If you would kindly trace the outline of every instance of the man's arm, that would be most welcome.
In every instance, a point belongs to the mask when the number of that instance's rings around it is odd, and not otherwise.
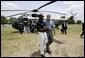
[[[53,21],[52,22],[52,27],[54,35],[55,35],[55,25]]]
[[[53,28],[54,36],[55,34],[55,28]]]

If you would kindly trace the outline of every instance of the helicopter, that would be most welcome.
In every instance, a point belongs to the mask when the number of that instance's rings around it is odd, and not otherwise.
[[[68,19],[68,23],[71,24],[69,23],[74,23],[74,19],[76,19],[75,16],[77,13],[73,14],[71,10],[71,15]],[[72,22],[69,21],[72,20]]]
[[[21,15],[22,19],[21,17],[21,22],[19,21],[14,21],[16,22],[12,23],[12,27],[20,31],[20,27],[22,30],[23,31],[24,30],[24,26],[22,26],[22,29],[19,25],[21,24],[19,23],[24,23],[25,21],[29,21],[29,24],[27,23],[30,27],[33,23],[33,21],[27,17],[30,16],[35,18],[40,16],[38,15],[41,15],[41,12],[46,12],[58,14],[65,15],[67,14],[57,12],[49,11],[39,11],[40,9],[46,6],[55,2],[57,1],[51,1],[47,3],[43,5],[36,9],[30,10],[0,10],[3,11],[27,11],[25,12],[16,14],[8,16],[5,18],[10,17],[20,15]],[[30,12],[32,12],[32,14],[27,14]],[[38,12],[39,14],[37,14]]]

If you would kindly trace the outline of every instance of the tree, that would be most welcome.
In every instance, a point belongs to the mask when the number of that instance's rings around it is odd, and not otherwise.
[[[5,16],[1,16],[1,24],[3,24],[3,25],[7,23],[8,23],[8,22]]]
[[[10,23],[12,23],[17,20],[16,19],[15,17],[11,17],[10,19]]]
[[[72,18],[68,18],[68,24],[75,24],[75,20]]]
[[[75,23],[80,24],[83,22],[81,20],[76,20],[78,21]]]

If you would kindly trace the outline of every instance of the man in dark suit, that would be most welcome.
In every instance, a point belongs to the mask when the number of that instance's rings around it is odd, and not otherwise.
[[[65,31],[65,34],[67,34],[67,30],[66,32],[67,28],[67,23],[65,21],[62,25],[62,30],[61,28],[62,35]]]
[[[34,33],[35,31],[35,24],[33,22],[30,27],[30,32]]]
[[[23,23],[19,23],[18,25],[20,33],[21,35],[23,32],[24,27]]]

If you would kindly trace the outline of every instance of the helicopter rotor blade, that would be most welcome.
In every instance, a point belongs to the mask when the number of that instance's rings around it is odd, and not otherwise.
[[[43,5],[36,10],[42,9],[41,8],[46,6],[50,4],[55,2],[56,1],[52,1],[50,2],[49,2]]]
[[[53,13],[57,14],[66,15],[66,14],[58,12],[48,11],[39,11],[42,12],[46,12]]]
[[[3,11],[27,11],[34,12],[38,12],[38,10],[45,6],[46,6],[56,1],[52,1],[50,2],[49,2],[43,5],[37,9],[31,10],[0,10]]]
[[[32,11],[30,10],[0,10],[3,11]]]
[[[71,12],[72,16],[73,16],[72,10]]]
[[[74,15],[75,16],[77,13],[74,14]]]
[[[75,16],[74,19],[76,19]]]
[[[20,13],[8,16],[5,18],[15,16],[27,13],[29,12],[23,12],[25,13]]]

